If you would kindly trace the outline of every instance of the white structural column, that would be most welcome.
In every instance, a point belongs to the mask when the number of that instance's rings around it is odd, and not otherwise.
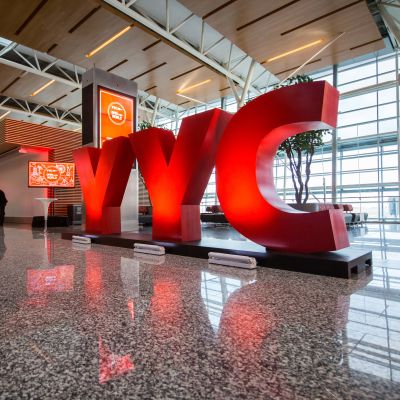
[[[229,78],[227,78],[229,85],[233,93],[237,104],[239,104],[240,100],[240,96],[239,95],[236,87],[234,82]]]
[[[161,99],[157,98],[155,103],[153,112],[151,121],[151,125],[154,126],[157,114],[158,108],[159,108],[160,100]]]
[[[254,71],[255,66],[255,62],[256,61],[252,60],[245,83],[245,85],[243,91],[238,107],[241,108],[244,104],[250,85]]]
[[[393,42],[397,42],[398,47],[400,43],[400,25],[399,14],[400,16],[399,10],[400,6],[399,2],[395,0],[394,2],[390,1],[379,1],[377,5],[384,21],[388,28],[389,34]]]
[[[399,187],[398,186],[399,193],[398,200],[399,206],[400,204],[400,145],[399,147],[400,141],[400,91],[399,82],[400,81],[396,80],[396,98],[397,110],[396,108],[397,116],[397,163],[398,175]],[[396,64],[396,74],[399,74],[400,65],[399,64],[399,50],[396,50],[396,58],[395,56]]]
[[[338,151],[337,142],[337,130],[335,127],[332,131],[332,161],[331,172],[332,176],[331,187],[331,197],[332,203],[337,203],[337,155]],[[338,85],[338,67],[335,63],[332,68],[333,78],[333,85],[336,89]]]

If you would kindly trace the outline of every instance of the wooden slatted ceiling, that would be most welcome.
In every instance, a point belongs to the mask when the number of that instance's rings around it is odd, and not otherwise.
[[[89,60],[84,55],[128,25],[127,21],[104,8],[97,9],[99,2],[94,0],[69,0],[67,5],[64,0],[50,0],[43,3],[39,0],[14,0],[11,7],[8,0],[0,0],[0,11],[6,8],[8,12],[0,12],[0,35],[44,52],[53,46],[52,55],[87,68],[94,65],[105,70],[113,68],[113,72],[128,79],[140,75],[137,80],[140,89],[153,88],[151,93],[176,104],[193,105],[175,94],[180,88],[209,79],[213,81],[185,94],[206,102],[220,97],[220,90],[227,87],[225,79],[204,67],[197,70],[202,65],[137,27],[132,29],[116,41]],[[197,15],[205,16],[208,23],[260,62],[283,52],[320,38],[328,40],[341,31],[347,32],[338,42],[318,56],[320,60],[305,68],[302,72],[307,72],[373,51],[383,47],[383,42],[378,40],[380,35],[363,1],[337,12],[341,8],[351,5],[357,0],[280,0],[270,1],[248,0],[179,0]],[[35,101],[46,104],[58,99],[53,105],[68,110],[80,103],[80,90],[71,94],[71,89],[64,85],[55,83],[35,97]],[[11,85],[4,94],[30,100],[29,95],[47,80],[28,74]],[[265,65],[274,73],[291,70],[302,63],[317,50],[317,46]],[[0,73],[0,88],[5,88],[17,76],[13,73]],[[41,3],[42,6],[18,35],[14,34]],[[174,80],[170,79],[191,70],[195,71]],[[306,25],[282,36],[282,34],[305,24]],[[255,21],[266,14],[270,16]]]
[[[107,69],[107,72],[111,72],[120,66],[124,64],[129,60],[125,59],[124,59],[113,65]]]
[[[1,64],[0,65],[0,93],[3,94],[17,82],[16,79],[20,77],[23,73],[23,71]],[[13,84],[11,83],[14,82]]]
[[[47,147],[54,149],[51,159],[60,162],[73,162],[72,150],[81,147],[81,134],[76,132],[67,131],[62,129],[53,128],[9,119],[6,119],[2,125],[4,128],[4,135],[2,135],[0,129],[0,145],[2,139],[4,143],[30,146]],[[76,184],[75,188],[67,189],[58,188],[54,190],[54,197],[60,199],[55,203],[54,210],[55,214],[60,215],[67,215],[67,204],[82,203],[82,197],[79,180],[76,174],[75,179]]]
[[[348,0],[303,0],[296,2],[289,0],[261,1],[256,0],[237,0],[207,18],[206,22],[219,31],[254,58],[260,62],[277,55],[321,38],[327,42],[340,32],[346,32],[344,36],[333,46],[324,51],[319,64],[315,63],[311,69],[315,69],[371,52],[384,47],[383,41],[376,41],[380,34],[364,1]],[[267,64],[266,68],[275,73],[300,65],[324,45],[317,46]],[[179,1],[198,15],[206,15],[227,2],[223,0],[182,0]],[[242,29],[237,29],[267,14],[268,16]],[[375,41],[368,45],[358,48],[356,52],[350,49],[370,41]]]
[[[78,23],[82,17],[98,5],[95,0],[68,0],[68,2],[61,0],[51,0],[46,2],[40,10],[18,35],[15,34],[26,19],[41,2],[41,0],[14,0],[11,2],[8,0],[0,0],[0,6],[2,10],[7,10],[7,12],[2,12],[0,17],[2,32],[8,38],[17,42],[24,42],[28,46],[44,52],[55,43],[59,43],[63,38],[68,30]]]
[[[182,82],[197,83],[196,79],[213,79],[212,84],[204,86],[200,93],[201,100],[209,101],[219,97],[219,89],[227,85],[225,79],[205,68],[201,73],[194,73],[183,78],[171,81],[170,78],[202,65],[164,43],[151,46],[155,41],[154,37],[136,27],[132,29],[112,44],[88,60],[85,55],[114,34],[128,25],[126,21],[104,9],[100,9],[93,14],[71,33],[71,28],[93,9],[96,2],[85,0],[73,0],[68,3],[68,8],[80,11],[64,19],[54,18],[57,10],[66,8],[64,0],[52,0],[43,6],[41,10],[17,37],[13,34],[21,20],[16,20],[14,24],[8,23],[5,30],[2,25],[6,17],[0,13],[0,35],[30,47],[40,50],[47,50],[56,40],[57,46],[52,50],[52,55],[59,58],[87,68],[92,67],[95,63],[97,67],[107,70],[123,60],[128,60],[114,68],[112,72],[129,79],[135,76],[141,75],[137,80],[140,90],[156,86],[151,93],[155,95],[167,99],[176,104],[182,102],[182,98],[176,95],[176,91],[182,87]],[[69,87],[55,83],[35,97],[35,101],[45,104],[51,103],[56,99],[61,98],[53,105],[58,107],[68,109],[79,103],[76,96],[71,98]],[[30,74],[4,94],[29,100],[29,96],[35,88],[39,87],[47,81]],[[18,9],[22,13],[28,13],[37,3],[30,0],[17,0],[13,10]],[[50,34],[45,39],[41,28],[45,23]],[[164,67],[157,69],[152,69],[165,62]],[[32,7],[23,8],[28,2]],[[0,75],[0,87],[4,78]],[[80,92],[75,93],[80,97]]]

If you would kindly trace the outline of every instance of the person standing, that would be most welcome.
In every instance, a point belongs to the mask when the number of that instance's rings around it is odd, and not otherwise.
[[[0,192],[0,226],[3,226],[5,213],[5,208],[8,201],[6,197],[4,192],[1,189]]]

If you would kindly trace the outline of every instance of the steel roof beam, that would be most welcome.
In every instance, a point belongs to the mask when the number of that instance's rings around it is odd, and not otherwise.
[[[190,43],[184,39],[173,34],[168,28],[169,17],[166,14],[166,20],[161,24],[155,21],[149,16],[147,16],[147,12],[141,10],[140,12],[136,9],[136,5],[128,6],[124,0],[101,0],[101,3],[106,4],[131,20],[156,36],[172,45],[196,60],[205,65],[219,74],[229,78],[243,88],[245,87],[246,79],[232,72],[233,68],[229,69],[225,67],[226,62],[221,60],[217,61],[209,54],[210,50],[220,43],[224,39],[229,42],[227,38],[222,38],[211,46],[205,53],[204,50],[206,29],[212,29],[201,19],[201,34],[197,44]],[[262,94],[260,89],[250,84],[248,90],[258,95]],[[174,12],[172,5],[176,3],[170,3],[167,9],[168,13]],[[244,53],[246,57],[248,56]]]
[[[32,54],[27,54],[18,49],[18,43],[13,42],[8,45],[3,47],[0,51],[0,63],[18,69],[52,80],[65,84],[74,88],[81,88],[79,76],[76,72],[78,67],[70,63],[71,72],[75,79],[68,74],[65,67],[58,64],[68,65],[69,63],[67,63],[58,59],[32,49],[29,49]],[[61,73],[59,75],[49,71],[54,67]]]
[[[21,114],[25,116],[35,116],[51,121],[68,124],[76,128],[81,127],[81,119],[79,115],[73,114],[71,112],[50,107],[44,105],[36,104],[22,100],[7,96],[0,96],[0,109],[17,113]]]
[[[12,42],[4,46],[0,51],[0,63],[39,76],[76,88],[81,89],[81,78],[82,74],[85,70],[85,68],[72,64],[37,51],[23,46],[22,50],[18,49],[19,43]],[[140,90],[138,94],[138,108],[145,111],[149,109],[142,105],[144,103],[143,98],[147,99],[152,96]],[[180,106],[175,106],[173,110],[169,109],[171,113],[161,113],[161,107],[157,110],[156,114],[164,118],[174,118],[176,110]],[[159,99],[160,106],[166,104],[172,104],[165,100]],[[61,73],[56,75],[55,70]],[[38,107],[45,107],[43,104]],[[32,63],[30,60],[32,57]]]

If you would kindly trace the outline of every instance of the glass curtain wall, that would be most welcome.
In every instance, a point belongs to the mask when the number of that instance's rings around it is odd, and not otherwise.
[[[324,146],[318,149],[311,168],[312,173],[309,184],[311,194],[308,202],[322,202],[352,204],[355,212],[368,213],[368,221],[400,222],[399,197],[399,87],[398,78],[400,71],[400,63],[398,54],[393,53],[382,55],[374,55],[361,61],[339,65],[311,75],[316,80],[325,80],[332,84],[335,80],[340,94],[338,125],[336,132],[336,142],[334,135],[327,135]],[[294,203],[294,193],[290,170],[285,165],[285,157],[277,155],[274,169],[275,185],[280,196],[288,203]],[[159,120],[158,125],[178,132],[181,118],[220,106],[220,100],[193,108],[180,115],[178,121]],[[208,205],[218,204],[215,183],[215,173],[213,173],[201,204],[202,213]],[[226,111],[237,112],[237,107],[234,97],[226,98]],[[332,187],[332,172],[336,168],[336,187]],[[331,159],[335,147],[337,157]]]
[[[376,56],[355,63],[337,66],[337,85],[340,95],[338,125],[336,136],[337,157],[332,161],[332,137],[327,137],[324,146],[319,149],[313,162],[310,183],[312,195],[309,202],[333,202],[345,204],[352,204],[356,212],[368,213],[368,221],[399,222],[399,170],[398,127],[399,113],[398,106],[399,88],[397,79],[399,72],[398,56],[393,54]],[[283,157],[277,157],[275,168],[276,187],[280,195],[289,203],[295,201],[290,171],[285,171],[285,161]],[[332,84],[334,70],[331,68],[311,76],[316,80],[326,80]],[[336,192],[332,185],[332,173],[333,163],[336,163]]]

